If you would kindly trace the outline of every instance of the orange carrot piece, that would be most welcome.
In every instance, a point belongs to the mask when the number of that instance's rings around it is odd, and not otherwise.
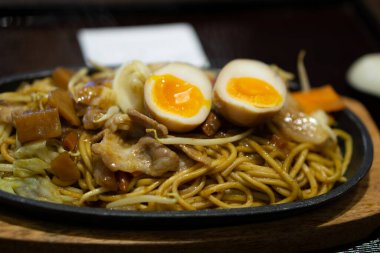
[[[335,91],[331,85],[325,85],[321,87],[314,88],[309,91],[292,92],[292,95],[306,113],[311,113],[319,109],[329,112],[338,111],[344,109],[345,106],[343,101],[339,95]]]

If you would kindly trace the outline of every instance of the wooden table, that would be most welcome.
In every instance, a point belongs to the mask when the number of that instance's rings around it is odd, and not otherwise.
[[[306,65],[314,87],[330,82],[342,94],[356,99],[365,105],[378,125],[380,125],[380,118],[376,112],[379,102],[378,98],[354,90],[347,85],[345,75],[348,67],[356,59],[363,54],[380,51],[380,30],[367,15],[363,6],[354,1],[323,1],[319,4],[280,4],[274,5],[264,4],[260,0],[261,4],[235,4],[157,5],[148,8],[137,5],[128,5],[106,6],[100,5],[55,7],[55,5],[23,8],[9,6],[0,9],[0,76],[16,74],[22,72],[51,68],[60,65],[80,65],[84,64],[76,37],[76,33],[80,28],[152,24],[156,23],[189,22],[194,26],[213,67],[220,67],[230,60],[241,57],[259,59],[269,63],[275,63],[288,70],[296,73],[296,55],[302,47],[307,50]],[[7,214],[6,207],[1,207],[0,245],[2,249],[13,249],[24,253],[34,248],[40,252],[63,251],[79,249],[83,252],[93,252],[105,245],[110,249],[126,251],[140,250],[142,245],[153,251],[166,250],[178,251],[178,245],[185,251],[217,248],[226,250],[233,249],[246,249],[267,250],[274,245],[284,250],[293,251],[296,246],[301,250],[308,250],[335,246],[334,241],[343,244],[366,236],[380,225],[379,216],[372,210],[377,210],[378,195],[364,195],[359,192],[370,187],[379,191],[380,184],[371,185],[380,176],[366,178],[353,193],[354,202],[345,204],[338,208],[322,222],[315,220],[305,224],[304,230],[295,231],[297,236],[286,240],[286,234],[294,228],[288,224],[297,224],[310,218],[308,214],[278,222],[286,227],[274,224],[274,230],[278,238],[273,240],[273,232],[253,238],[250,234],[265,230],[263,223],[243,226],[204,230],[167,232],[92,229],[90,235],[87,228],[68,225],[44,223],[26,218]],[[375,141],[379,147],[377,130],[370,117],[361,106],[351,101],[351,105],[358,109],[369,125]],[[372,204],[357,211],[356,207],[364,197]],[[305,229],[310,229],[309,240],[299,241]],[[325,244],[316,244],[318,237],[325,235]],[[336,223],[339,229],[332,233],[328,232]],[[9,237],[9,227],[14,228],[16,232]],[[355,217],[356,223],[351,223],[347,217]],[[207,242],[203,241],[203,237],[214,238]],[[353,228],[355,232],[343,233]]]

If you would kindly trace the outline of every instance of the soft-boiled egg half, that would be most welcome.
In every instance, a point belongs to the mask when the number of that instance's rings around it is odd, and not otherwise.
[[[277,74],[265,63],[255,60],[238,59],[232,61],[225,66],[220,72],[215,83],[214,90],[214,99],[213,103],[219,114],[223,115],[229,121],[237,125],[244,126],[253,126],[261,122],[281,109],[284,103],[286,95],[286,86]]]
[[[144,96],[146,107],[152,117],[166,126],[169,130],[177,132],[186,132],[192,130],[203,122],[207,117],[211,108],[212,90],[212,86],[206,74],[201,70],[191,65],[180,63],[170,63],[155,71],[147,80],[144,87]]]

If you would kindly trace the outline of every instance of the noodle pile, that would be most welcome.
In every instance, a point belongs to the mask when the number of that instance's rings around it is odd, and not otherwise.
[[[143,176],[133,178],[130,183],[128,193],[122,194],[111,194],[103,193],[106,189],[96,188],[81,196],[80,202],[97,195],[100,200],[106,202],[109,208],[121,207],[127,204],[138,204],[134,207],[139,210],[196,210],[210,208],[232,208],[287,203],[320,195],[326,193],[332,189],[335,183],[347,181],[343,175],[349,162],[352,151],[352,141],[350,136],[342,130],[335,129],[335,133],[345,141],[346,152],[343,158],[338,146],[326,152],[319,152],[315,146],[307,143],[298,144],[294,143],[288,143],[291,148],[288,153],[279,150],[267,139],[252,135],[236,143],[230,143],[222,145],[204,146],[193,146],[214,161],[209,166],[199,163],[189,168],[162,178],[155,178]],[[91,183],[91,173],[86,173],[85,181]],[[90,160],[87,153],[83,150],[82,156],[84,160]],[[89,145],[89,141],[84,143],[82,145]]]
[[[237,136],[233,142],[208,145],[207,140],[202,142],[206,137],[198,138],[199,143],[187,145],[199,152],[201,158],[209,163],[194,160],[191,166],[175,171],[168,172],[158,178],[140,173],[127,175],[126,190],[110,190],[97,184],[94,178],[93,153],[91,146],[97,142],[97,135],[101,131],[86,131],[81,126],[77,150],[70,152],[70,156],[77,165],[81,177],[75,182],[66,182],[58,178],[49,170],[49,166],[41,170],[16,166],[22,146],[18,141],[12,124],[0,123],[0,173],[1,177],[0,189],[26,197],[60,203],[81,206],[89,206],[147,211],[162,210],[195,210],[217,208],[236,208],[288,203],[317,196],[328,192],[337,184],[346,182],[344,175],[352,155],[352,140],[349,134],[339,129],[333,129],[334,133],[343,144],[344,154],[337,142],[331,142],[323,147],[309,143],[299,143],[283,138],[275,124],[269,122],[259,127],[249,130],[248,134]],[[27,97],[25,104],[31,108],[44,108],[47,94],[52,82],[51,78],[36,81],[26,90],[25,86],[12,94],[19,99]],[[75,82],[81,79],[91,80],[100,76],[112,76],[108,70],[92,75],[88,75],[82,70],[68,86],[73,91]],[[48,151],[56,154],[66,152],[60,141],[48,140],[43,143]],[[165,143],[165,138],[156,138],[176,152],[175,144]],[[40,88],[35,84],[44,83]]]

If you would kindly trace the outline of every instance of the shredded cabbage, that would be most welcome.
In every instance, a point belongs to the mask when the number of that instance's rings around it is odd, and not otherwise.
[[[88,69],[86,68],[81,68],[79,71],[74,74],[70,80],[68,85],[68,89],[71,94],[76,102],[77,102],[78,98],[75,91],[74,87],[83,77],[87,75]]]
[[[57,185],[56,187],[46,175],[45,177],[39,176],[34,176],[36,177],[20,178],[12,177],[0,178],[0,190],[2,190],[12,194],[16,194],[23,197],[52,202],[59,203],[63,203],[63,199],[59,192]]]
[[[4,163],[0,163],[0,172],[13,172],[14,168],[13,164]]]
[[[0,143],[3,143],[4,140],[9,137],[12,131],[12,125],[11,125],[4,123],[0,123]]]
[[[253,131],[252,127],[243,133],[228,137],[220,138],[205,139],[191,138],[169,136],[165,138],[158,138],[158,136],[156,130],[152,129],[147,129],[146,132],[151,132],[153,133],[156,140],[163,144],[168,145],[177,145],[182,144],[195,145],[204,146],[217,145],[221,145],[237,141],[242,139],[250,135]]]
[[[141,62],[136,60],[129,63],[126,63],[119,68],[116,73],[113,83],[112,87],[116,95],[116,100],[118,105],[124,113],[129,109],[135,109],[140,112],[144,112],[144,84],[147,79],[151,74],[150,70],[145,64]]]
[[[107,120],[112,117],[112,116],[120,111],[118,107],[116,106],[113,106],[109,107],[109,108],[105,114],[101,114],[103,115],[99,118],[95,120],[92,121],[95,123],[99,123]]]
[[[305,50],[301,50],[298,55],[297,63],[298,73],[302,90],[302,91],[306,91],[310,90],[310,84],[308,76],[304,63],[304,58],[306,54],[306,52]]]
[[[16,179],[13,184],[13,189],[16,194],[23,197],[30,198],[38,200],[42,200],[59,203],[63,202],[62,198],[59,192],[58,187],[54,185],[48,177],[36,176],[38,177],[31,177],[20,179]]]
[[[32,99],[30,95],[27,95],[21,94],[18,92],[4,92],[0,94],[0,100],[12,103],[27,103],[32,101]]]
[[[115,208],[122,207],[126,205],[130,205],[135,204],[147,202],[153,202],[163,204],[174,204],[178,201],[176,199],[152,195],[142,195],[138,196],[134,196],[128,197],[111,202],[105,207],[110,208]]]
[[[51,165],[42,160],[38,158],[30,158],[28,159],[18,159],[14,161],[13,166],[14,167],[13,171],[13,175],[19,177],[28,177],[36,175],[44,175],[46,174],[45,169],[49,169]]]
[[[14,190],[13,189],[14,182],[11,181],[7,178],[0,178],[0,190],[10,193],[15,194]]]
[[[15,154],[15,158],[20,159],[28,158],[32,158],[36,157],[50,164],[51,161],[58,156],[58,152],[56,152],[52,150],[47,146],[47,142],[48,141],[44,140],[42,141],[38,141],[29,143],[22,146],[16,150]]]

